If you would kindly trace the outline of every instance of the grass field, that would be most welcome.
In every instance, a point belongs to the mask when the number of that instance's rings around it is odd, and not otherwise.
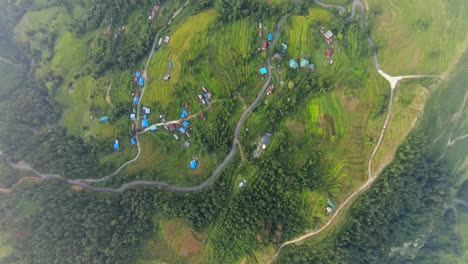
[[[412,1],[398,0],[383,1],[379,0],[369,0],[370,8],[381,8],[382,14],[376,18],[377,23],[371,30],[371,35],[378,44],[380,51],[379,58],[383,70],[392,75],[424,73],[429,74],[442,74],[461,54],[468,41],[468,35],[466,29],[468,25],[468,3],[463,0],[444,1],[432,0],[416,0]]]

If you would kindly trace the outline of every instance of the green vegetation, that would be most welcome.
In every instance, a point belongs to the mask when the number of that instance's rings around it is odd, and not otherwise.
[[[5,193],[0,200],[0,262],[13,263],[247,263],[268,263],[278,245],[307,231],[317,229],[331,218],[326,209],[329,198],[338,206],[367,179],[367,162],[382,128],[390,96],[388,83],[375,71],[365,32],[355,23],[346,24],[335,10],[325,10],[309,1],[278,0],[234,1],[220,0],[192,1],[183,9],[184,0],[147,2],[133,1],[56,1],[30,0],[13,2],[1,0],[0,23],[0,56],[9,60],[0,60],[0,151],[0,186]],[[454,195],[455,186],[466,185],[465,161],[466,107],[462,107],[468,73],[462,72],[447,84],[429,81],[404,81],[398,86],[390,126],[374,161],[374,173],[395,159],[371,187],[336,222],[324,233],[300,246],[286,247],[278,262],[356,263],[415,260],[423,263],[432,256],[443,262],[459,258],[468,218],[452,200],[456,197],[467,201],[462,188]],[[177,139],[161,125],[156,132],[139,133],[140,158],[98,186],[118,186],[136,180],[159,181],[178,186],[193,186],[204,182],[230,151],[234,129],[243,110],[252,103],[265,81],[258,71],[265,63],[268,52],[260,50],[268,33],[274,33],[277,21],[288,13],[271,53],[273,94],[264,96],[245,121],[237,144],[238,153],[212,184],[205,189],[192,193],[167,192],[159,188],[139,187],[116,194],[94,192],[54,180],[26,179],[16,184],[20,178],[32,174],[13,170],[4,161],[25,162],[41,172],[59,174],[67,178],[96,178],[111,174],[116,168],[136,156],[137,148],[128,141],[134,133],[128,115],[132,110],[131,93],[143,91],[133,81],[134,71],[143,69],[154,37],[170,36],[169,42],[157,44],[147,70],[146,90],[141,105],[151,107],[150,124],[161,123],[159,116],[163,112],[168,121],[179,120],[182,108],[189,110],[190,136]],[[406,64],[398,69],[433,72],[444,70],[459,53],[466,36],[459,32],[452,43],[433,42],[449,50],[432,53],[435,47],[421,45],[436,34],[461,31],[463,14],[449,3],[436,4],[447,8],[432,20],[430,10],[424,7],[410,18],[408,3],[402,3],[408,10],[390,9],[398,0],[375,9],[371,1],[370,19],[372,35],[378,29],[378,43],[384,67],[397,68],[392,60],[421,48],[421,64]],[[411,28],[402,31],[403,37],[419,30],[421,35],[403,39],[402,53],[388,40],[397,28],[412,18]],[[307,59],[316,66],[313,72],[306,68],[291,69],[288,62],[292,59]],[[211,103],[204,107],[197,98],[205,85],[213,95]],[[404,248],[404,243],[423,237],[425,245],[418,250]],[[377,23],[376,19],[387,17],[392,10],[407,17]],[[336,36],[331,46],[324,41],[323,33],[330,28]],[[113,139],[120,139],[120,151],[114,152],[111,148]],[[189,160],[198,156],[199,166],[189,170]],[[156,3],[160,6],[154,19],[147,19]],[[327,48],[333,48],[333,63],[324,55]],[[262,147],[260,140],[268,132],[271,140]],[[108,115],[110,122],[98,122],[102,115]],[[350,4],[348,0],[331,0],[336,4]],[[261,38],[258,33],[260,21],[265,29]],[[450,25],[441,24],[448,16],[452,16]],[[391,35],[381,28],[388,24]],[[182,147],[185,140],[191,143],[189,148]],[[289,46],[284,51],[281,42]],[[459,219],[453,218],[458,209]],[[409,139],[398,148],[409,134]]]
[[[468,37],[466,32],[468,7],[463,0],[446,1],[428,0],[411,1],[399,0],[381,1],[374,0],[369,1],[371,20],[376,27],[371,27],[371,34],[381,50],[379,58],[384,71],[391,75],[418,74],[441,74],[454,64],[454,62],[464,51]]]
[[[369,261],[378,262],[425,263],[429,260],[444,263],[448,261],[463,261],[464,240],[462,227],[465,223],[465,212],[447,207],[453,204],[452,198],[466,199],[463,189],[466,184],[466,170],[463,166],[467,141],[459,141],[456,145],[447,148],[450,132],[458,130],[461,134],[466,134],[466,127],[459,129],[463,124],[463,116],[466,112],[466,90],[464,85],[466,81],[466,68],[456,74],[450,82],[440,85],[428,102],[423,120],[405,143],[397,151],[396,158],[384,171],[371,188],[353,203],[344,226],[336,229],[326,237],[309,240],[306,245],[288,247],[277,262],[299,263],[306,262],[341,263]],[[458,220],[455,219],[454,211],[460,211]],[[462,59],[461,66],[466,62],[466,56]],[[412,247],[408,242],[420,244]],[[440,140],[444,145],[436,144]]]

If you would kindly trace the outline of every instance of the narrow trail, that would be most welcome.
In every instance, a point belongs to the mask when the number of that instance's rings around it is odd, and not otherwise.
[[[19,67],[23,67],[23,65],[14,63],[7,59],[0,56],[0,60],[5,62],[5,63],[9,64],[13,66]]]
[[[373,55],[374,65],[379,74],[387,80],[390,84],[391,91],[386,118],[385,120],[377,142],[368,161],[368,179],[360,188],[347,197],[335,211],[329,220],[323,226],[316,230],[307,233],[297,238],[285,242],[279,247],[277,252],[271,261],[274,262],[280,252],[285,246],[297,243],[316,235],[320,233],[330,226],[338,216],[358,194],[370,187],[379,173],[378,171],[375,176],[372,173],[372,162],[380,147],[383,140],[391,118],[393,103],[398,82],[404,79],[419,78],[443,78],[439,76],[427,75],[414,75],[392,76],[384,72],[380,67],[378,60],[378,50],[376,44],[368,33],[367,38],[370,45],[373,49]],[[351,15],[345,19],[345,22],[351,22],[355,20],[357,14],[356,9],[360,9],[361,14],[360,27],[364,29],[365,27],[366,9],[362,0],[353,0]],[[313,1],[318,5],[327,8],[333,8],[337,9],[342,13],[346,12],[346,8],[342,6],[329,4],[324,3],[318,0]]]
[[[113,81],[111,80],[109,85],[108,86],[106,93],[105,101],[111,106],[113,106],[111,100],[110,92],[112,87]]]

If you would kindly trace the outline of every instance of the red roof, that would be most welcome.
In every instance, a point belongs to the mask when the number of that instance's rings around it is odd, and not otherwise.
[[[265,41],[263,41],[262,46],[263,49],[266,49],[268,47],[268,43],[265,39]]]
[[[176,129],[175,124],[170,124],[169,126],[169,130],[172,131]]]
[[[330,58],[333,54],[333,50],[331,48],[327,48],[326,50],[326,54],[327,58]]]
[[[329,44],[329,45],[333,43],[333,38],[329,38],[327,39],[326,40],[327,44]]]
[[[272,86],[268,88],[267,91],[268,94],[272,94],[274,90],[274,86],[273,88]]]
[[[261,37],[262,37],[263,33],[263,31],[261,28],[258,33],[258,36]]]

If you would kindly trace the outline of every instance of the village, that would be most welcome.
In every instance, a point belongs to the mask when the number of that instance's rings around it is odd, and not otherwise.
[[[157,115],[158,123],[150,124],[149,117],[152,113],[151,107],[145,106],[141,106],[141,90],[145,88],[146,82],[142,70],[137,70],[133,75],[134,90],[129,97],[132,103],[132,108],[129,115],[131,135],[129,139],[131,145],[138,145],[136,135],[148,132],[156,133],[162,129],[166,133],[172,134],[174,140],[182,140],[182,147],[188,149],[192,144],[190,140],[193,129],[190,123],[191,118],[199,117],[206,122],[205,112],[203,110],[190,116],[190,107],[188,102],[184,102],[180,107],[179,118],[174,120],[168,121],[166,115],[168,114],[163,112]],[[306,72],[315,73],[316,67],[309,56],[297,58],[288,58],[287,65],[290,69],[295,70],[301,69]],[[272,44],[274,37],[273,33],[266,34],[266,29],[261,21],[258,25],[258,31],[259,45],[258,50],[260,54],[265,53]],[[324,53],[327,64],[333,64],[333,44],[335,36],[332,31],[321,28],[320,33],[327,46]],[[271,139],[272,133],[266,132],[259,136],[255,145],[257,146],[251,156],[256,159],[260,158],[262,152],[266,151]],[[205,85],[192,95],[196,97],[201,108],[205,110],[211,105],[213,95]],[[283,60],[287,55],[288,45],[285,43],[280,43],[280,52],[275,53],[272,57],[272,61]],[[173,67],[173,61],[168,60],[166,70],[162,76],[162,81],[170,81]],[[157,46],[167,45],[170,41],[171,37],[167,35],[158,39]],[[260,64],[258,72],[261,78],[269,73],[269,68],[262,64]],[[188,162],[189,169],[196,169],[198,165],[198,157],[194,156]],[[270,96],[274,94],[275,90],[275,85],[270,85],[266,90],[265,95]],[[121,148],[119,139],[115,139],[113,145],[114,151],[120,151]],[[326,212],[330,213],[334,210],[334,206],[331,200]],[[239,183],[239,188],[246,186],[248,180],[244,179]],[[151,21],[157,11],[157,6],[155,6],[149,18]],[[109,120],[108,116],[103,116],[99,121],[104,122]],[[278,63],[275,68],[279,71],[281,66]],[[284,85],[282,79],[280,85]]]

